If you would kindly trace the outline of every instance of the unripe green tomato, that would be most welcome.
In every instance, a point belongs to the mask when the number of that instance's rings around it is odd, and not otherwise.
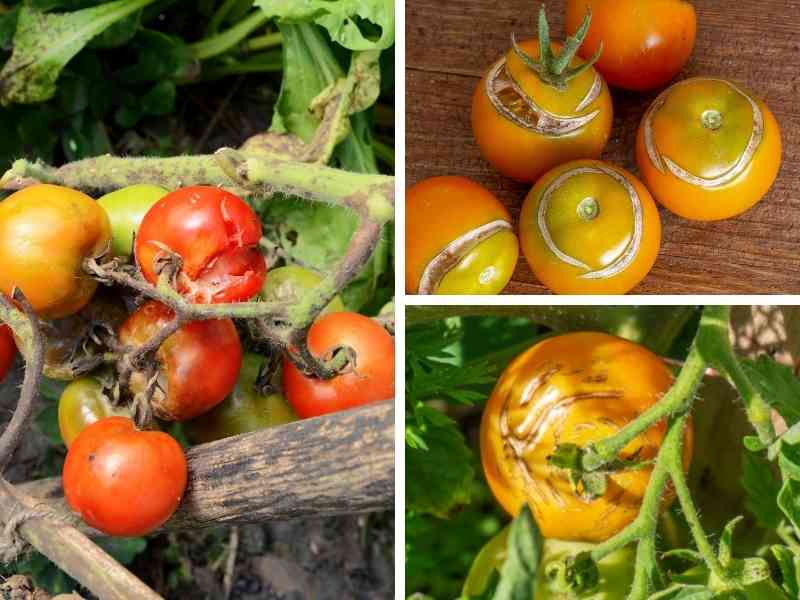
[[[265,301],[284,302],[292,302],[298,300],[311,290],[318,286],[323,279],[321,275],[309,269],[295,265],[289,265],[270,270],[262,289],[261,296]],[[346,309],[341,299],[338,295],[322,310],[321,315],[336,312],[342,312]]]
[[[138,184],[119,189],[103,196],[97,201],[105,210],[110,220],[112,231],[112,252],[115,256],[126,257],[132,256],[134,236],[145,215],[154,204],[169,192],[165,189],[158,186],[147,184]]]
[[[625,600],[631,587],[634,575],[635,552],[633,548],[627,547],[616,551],[599,561],[598,566],[600,579],[597,587],[590,591],[579,593],[560,591],[547,576],[548,565],[580,553],[590,551],[594,548],[594,544],[547,539],[544,543],[541,561],[537,568],[533,599],[538,600]],[[506,527],[489,541],[481,550],[473,562],[463,588],[463,596],[468,597],[480,595],[485,591],[494,571],[499,571],[506,558],[506,549],[509,527]]]
[[[58,417],[60,433],[65,444],[68,448],[81,431],[89,425],[105,417],[120,416],[131,418],[131,410],[126,406],[115,407],[105,392],[102,384],[96,377],[85,376],[74,380],[66,386],[60,398],[58,408]]]
[[[184,423],[184,427],[190,439],[197,443],[205,443],[261,429],[285,424],[297,420],[297,416],[281,394],[275,393],[264,396],[257,393],[254,387],[264,358],[256,354],[245,353],[238,381],[232,394],[210,411],[194,419]]]

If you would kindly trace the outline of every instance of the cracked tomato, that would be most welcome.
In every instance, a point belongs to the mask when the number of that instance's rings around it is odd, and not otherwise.
[[[647,274],[655,262],[660,247],[661,227],[659,214],[651,195],[642,183],[629,172],[604,162],[585,160],[571,162],[553,169],[540,179],[527,196],[520,215],[520,238],[524,255],[538,279],[554,292],[577,294],[622,294],[634,288]]]
[[[5,325],[0,325],[0,383],[2,382],[9,371],[13,363],[16,351],[16,347],[13,335],[9,327]]]
[[[351,360],[339,374],[328,380],[322,380],[302,372],[287,358],[283,364],[283,386],[287,399],[300,418],[307,418],[344,410],[375,402],[392,399],[394,395],[394,339],[382,326],[368,317],[353,312],[338,312],[323,316],[311,326],[308,336],[308,348],[315,357],[325,360],[331,358],[335,352],[346,349],[353,352]]]
[[[181,421],[196,417],[217,405],[235,388],[242,362],[242,351],[238,334],[231,319],[193,321],[183,326],[162,344],[156,354],[157,385],[150,404],[156,416],[163,419]],[[174,318],[172,310],[156,301],[148,301],[123,323],[119,331],[120,343],[133,347],[141,346],[154,336]],[[147,373],[143,371],[134,371],[130,381],[131,392],[135,393],[144,392],[149,384]]]
[[[223,303],[249,300],[258,293],[266,277],[266,262],[259,249],[261,234],[261,224],[255,212],[239,197],[219,188],[207,186],[194,186],[177,190],[161,198],[147,213],[141,223],[135,241],[135,257],[144,277],[151,283],[157,283],[160,259],[166,258],[169,250],[181,257],[181,266],[176,283],[179,292],[196,303]]]
[[[114,416],[121,416],[131,418],[131,411],[128,406],[114,406],[101,381],[95,377],[85,376],[74,380],[66,386],[60,397],[58,405],[58,422],[62,439],[67,447],[71,445],[80,432],[88,426],[104,418]]]
[[[406,292],[413,294],[498,294],[504,289],[512,275],[518,259],[519,245],[512,228],[510,215],[500,201],[485,188],[467,178],[449,176],[431,178],[418,183],[408,190],[406,197]]]
[[[159,527],[169,519],[179,505],[187,484],[187,462],[182,447],[171,437],[163,432],[137,430],[132,420],[124,417],[108,417],[91,424],[80,433],[69,448],[63,470],[64,495],[71,508],[79,513],[87,524],[109,535],[129,537],[146,535]]]
[[[672,373],[660,358],[642,346],[604,333],[583,332],[560,335],[541,341],[516,358],[502,374],[483,412],[480,434],[480,448],[484,472],[495,498],[508,513],[515,516],[522,505],[528,503],[544,537],[574,541],[601,542],[616,534],[637,517],[653,466],[612,472],[608,477],[606,491],[601,497],[589,500],[575,490],[566,470],[551,465],[548,460],[559,444],[571,443],[582,447],[613,435],[660,399],[672,384]],[[633,439],[620,453],[620,458],[646,461],[654,458],[667,430],[663,420]],[[691,424],[685,432],[684,467],[688,468],[691,457],[693,437]],[[663,506],[670,504],[673,494],[666,494]]]
[[[675,77],[689,60],[695,42],[697,23],[695,8],[688,2],[680,0],[568,0],[566,4],[565,30],[571,35],[578,31],[587,10],[591,10],[592,20],[586,39],[578,53],[585,58],[590,58],[602,45],[602,53],[595,66],[610,85],[632,90],[646,90],[660,87]]]
[[[39,316],[48,319],[62,318],[76,313],[88,303],[97,288],[97,282],[83,272],[84,260],[98,256],[106,250],[111,240],[110,224],[106,213],[92,198],[81,192],[64,187],[46,184],[37,184],[18,191],[0,202],[0,292],[10,295],[15,286],[21,290]]]

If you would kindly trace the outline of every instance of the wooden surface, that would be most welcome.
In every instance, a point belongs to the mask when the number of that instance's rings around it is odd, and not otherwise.
[[[654,294],[717,293],[800,293],[800,35],[797,30],[800,0],[697,0],[698,35],[692,59],[678,78],[711,74],[741,83],[763,98],[775,115],[782,129],[783,163],[777,181],[767,196],[756,207],[736,218],[709,224],[682,219],[660,207],[664,236],[659,257],[650,275],[631,293]],[[500,197],[516,219],[529,185],[515,183],[496,173],[481,156],[472,136],[469,118],[472,93],[484,71],[508,48],[511,31],[523,38],[535,36],[534,19],[538,4],[530,0],[406,0],[406,126],[407,186],[435,175],[461,175],[477,180]],[[643,114],[658,92],[635,93],[612,90],[615,111],[614,130],[602,158],[620,165],[638,174],[633,157],[636,131]],[[545,293],[522,256],[506,293],[525,294]],[[563,1],[546,1],[554,39],[563,39]]]

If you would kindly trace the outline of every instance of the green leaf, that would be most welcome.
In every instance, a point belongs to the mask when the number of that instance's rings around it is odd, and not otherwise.
[[[791,444],[782,442],[780,446],[780,451],[778,457],[778,463],[782,474],[784,478],[794,479],[800,481],[800,444]]]
[[[93,38],[114,23],[155,0],[119,0],[91,8],[60,14],[47,14],[23,4],[20,10],[14,41],[14,52],[0,72],[0,102],[5,106],[12,103],[32,103],[45,101],[53,96],[56,90],[56,81],[65,65]]]
[[[147,541],[143,538],[122,538],[103,537],[95,539],[95,542],[119,562],[125,565],[132,563],[135,558],[147,549]]]
[[[507,557],[501,568],[501,578],[492,600],[531,600],[536,579],[536,574],[542,554],[543,540],[529,507],[525,505],[510,526],[507,549]]]
[[[778,505],[789,520],[796,529],[800,529],[800,481],[788,479],[784,481],[778,496]]]
[[[782,586],[789,596],[793,598],[800,597],[800,555],[791,551],[788,547],[775,545],[771,547],[772,552],[775,557],[781,571],[783,582]]]
[[[742,457],[743,469],[741,482],[746,494],[745,505],[748,511],[755,517],[759,524],[768,529],[775,529],[780,522],[782,517],[777,501],[780,485],[773,472],[771,463],[762,456],[748,451],[742,451]]]
[[[16,30],[19,11],[19,6],[17,6],[0,14],[0,47],[4,50],[10,50],[15,30]]]
[[[136,34],[140,27],[141,11],[137,11],[114,23],[94,38],[89,42],[89,47],[95,48],[107,49],[121,47],[128,43]]]
[[[790,426],[800,421],[800,381],[790,367],[778,363],[767,355],[760,355],[756,361],[741,359],[741,363],[749,378],[758,389],[764,399],[781,414]]]
[[[37,415],[34,421],[34,428],[45,435],[52,444],[59,445],[63,443],[60,432],[58,421],[58,405],[54,401],[46,405]]]
[[[153,30],[141,29],[127,48],[136,53],[136,61],[133,65],[120,69],[116,77],[127,84],[158,81],[166,79],[181,81],[191,77],[194,69],[194,60],[188,45],[180,37],[172,36]]]

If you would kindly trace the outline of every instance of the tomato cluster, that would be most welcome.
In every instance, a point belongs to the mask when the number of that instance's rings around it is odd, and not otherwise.
[[[650,272],[659,251],[661,227],[653,199],[683,218],[707,221],[729,218],[748,210],[765,196],[778,174],[782,155],[779,125],[765,104],[740,86],[717,77],[701,77],[680,81],[663,91],[644,114],[635,143],[636,160],[643,180],[611,164],[598,162],[612,131],[613,107],[608,85],[639,91],[657,89],[672,80],[688,62],[694,46],[698,20],[692,5],[684,0],[569,0],[566,4],[566,31],[571,36],[563,45],[551,41],[543,6],[539,16],[539,39],[518,41],[488,69],[472,96],[471,127],[482,155],[498,172],[514,180],[535,184],[523,205],[519,220],[519,239],[526,259],[538,279],[555,293],[628,293]],[[488,238],[479,235],[489,223],[510,222],[506,211],[488,191],[471,181],[439,177],[417,183],[406,195],[406,289],[410,293],[473,294],[502,292],[516,264],[518,251],[509,228]]]
[[[327,381],[299,370],[288,358],[283,362],[282,392],[278,389],[280,361],[245,352],[235,323],[227,318],[194,320],[168,331],[176,316],[171,308],[152,299],[142,302],[121,288],[105,288],[101,295],[93,275],[99,264],[126,264],[153,285],[170,285],[189,302],[203,304],[244,302],[257,299],[291,305],[322,282],[322,275],[292,264],[275,269],[270,280],[261,250],[261,220],[244,200],[220,188],[198,186],[169,191],[153,185],[135,185],[111,192],[96,201],[81,192],[54,185],[32,185],[0,201],[0,292],[9,296],[19,288],[41,320],[47,339],[45,373],[69,381],[59,401],[58,418],[61,435],[68,449],[63,476],[65,498],[89,525],[112,535],[141,536],[161,526],[178,507],[187,485],[187,464],[183,448],[173,437],[158,430],[160,421],[181,421],[190,440],[200,443],[261,429],[394,397],[394,346],[392,336],[373,319],[347,311],[340,296],[334,298],[308,333],[308,349],[323,362],[344,352],[343,369]],[[67,365],[88,345],[98,345],[116,368],[103,366],[76,379]],[[16,351],[11,329],[0,325],[0,381],[6,376]],[[134,420],[150,412],[152,429],[138,429]],[[167,333],[148,353],[138,350]],[[143,401],[151,411],[142,414]]]

